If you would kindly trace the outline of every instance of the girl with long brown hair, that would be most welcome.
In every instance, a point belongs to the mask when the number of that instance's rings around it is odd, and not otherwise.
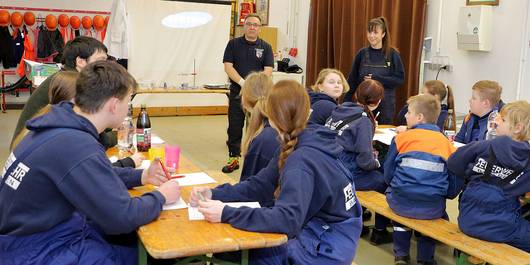
[[[250,114],[247,124],[247,128],[246,133],[243,139],[242,148],[242,153],[244,156],[244,161],[240,181],[243,181],[249,177],[258,173],[261,169],[265,168],[271,159],[278,151],[280,143],[278,140],[278,133],[269,125],[268,116],[266,112],[266,98],[272,86],[272,80],[269,76],[262,72],[256,73],[256,72],[248,75],[241,91],[241,95],[242,105],[246,112]]]
[[[282,144],[279,156],[275,157],[267,167],[245,181],[235,185],[223,185],[211,190],[205,187],[195,188],[191,195],[191,205],[197,205],[207,220],[211,222],[223,222],[244,230],[263,232],[285,233],[291,239],[286,245],[274,248],[255,250],[250,253],[251,264],[286,264],[288,259],[295,264],[351,264],[354,257],[362,225],[361,208],[357,200],[351,174],[338,158],[342,148],[335,141],[336,133],[320,125],[307,122],[310,107],[309,98],[304,88],[294,80],[283,80],[273,86],[267,100],[266,108],[271,125],[278,133]],[[265,196],[274,195],[276,199],[274,206],[266,208],[233,208],[225,205],[222,201],[258,201]],[[206,199],[199,201],[199,192]]]
[[[387,20],[385,17],[378,17],[370,20],[367,26],[367,39],[369,43],[368,47],[362,48],[357,54],[352,64],[352,68],[348,78],[348,83],[351,88],[356,88],[363,80],[371,79],[379,81],[383,85],[385,96],[378,109],[379,114],[378,118],[379,124],[392,124],[395,113],[395,100],[396,88],[403,84],[405,76],[403,64],[397,49],[392,47]],[[353,89],[345,95],[345,101],[353,101],[352,97],[355,92]]]

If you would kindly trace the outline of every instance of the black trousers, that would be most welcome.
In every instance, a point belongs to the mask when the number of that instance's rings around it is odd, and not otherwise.
[[[235,87],[231,84],[230,89],[229,99],[228,114],[228,127],[227,131],[228,137],[228,143],[227,141],[230,156],[241,156],[241,145],[243,130],[245,119],[245,114],[242,108],[241,102],[240,89],[239,87]]]

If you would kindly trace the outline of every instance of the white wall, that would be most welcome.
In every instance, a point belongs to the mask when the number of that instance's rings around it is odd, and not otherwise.
[[[298,54],[294,61],[304,70],[304,81],[305,77],[307,52],[308,26],[309,20],[310,0],[270,0],[269,13],[269,26],[278,27],[278,50],[282,50],[282,53],[286,56],[290,48],[295,47],[298,49]]]
[[[492,50],[488,52],[479,52],[458,50],[456,37],[459,7],[465,6],[466,0],[428,0],[427,20],[425,36],[433,37],[433,46],[430,55],[435,55],[438,48],[437,42],[438,14],[442,3],[442,23],[439,50],[441,56],[449,56],[450,64],[454,67],[452,72],[441,71],[438,79],[443,81],[454,88],[456,112],[461,114],[468,112],[468,100],[471,94],[471,87],[476,81],[486,79],[498,81],[503,87],[502,99],[507,103],[516,99],[519,85],[521,98],[530,98],[530,80],[526,79],[526,84],[522,84],[519,77],[530,74],[528,67],[523,68],[524,55],[528,48],[530,39],[526,30],[527,19],[530,15],[529,9],[530,1],[520,0],[500,1],[500,6],[493,6]],[[426,68],[424,72],[424,80],[435,79],[436,71]]]

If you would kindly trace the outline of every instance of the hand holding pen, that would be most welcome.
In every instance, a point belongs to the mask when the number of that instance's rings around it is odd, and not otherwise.
[[[210,200],[212,197],[212,192],[210,188],[206,187],[194,187],[191,193],[190,200],[190,205],[193,207],[197,207],[199,203],[199,201],[203,201]]]

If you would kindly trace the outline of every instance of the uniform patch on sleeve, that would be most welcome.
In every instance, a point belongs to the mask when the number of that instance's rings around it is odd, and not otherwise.
[[[345,197],[345,207],[346,211],[350,210],[356,203],[356,199],[354,195],[353,188],[351,183],[349,183],[343,190]]]
[[[12,188],[12,189],[17,190],[25,175],[29,172],[30,168],[21,162],[19,162],[16,168],[10,173],[5,182],[5,184]]]

